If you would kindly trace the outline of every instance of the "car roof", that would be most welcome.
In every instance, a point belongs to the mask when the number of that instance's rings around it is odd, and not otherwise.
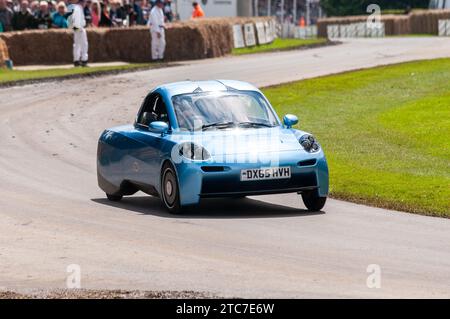
[[[207,81],[187,81],[177,82],[161,85],[154,90],[164,90],[170,97],[172,96],[197,92],[214,92],[234,90],[256,91],[259,92],[257,88],[251,84],[246,82],[231,80],[211,80]]]

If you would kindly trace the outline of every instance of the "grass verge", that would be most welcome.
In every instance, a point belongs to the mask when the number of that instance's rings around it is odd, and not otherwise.
[[[323,38],[313,39],[288,39],[276,38],[272,43],[264,45],[243,48],[233,49],[232,54],[235,55],[241,55],[257,53],[277,51],[290,50],[302,48],[306,48],[316,46],[324,45],[328,43],[328,40]]]
[[[299,128],[314,133],[322,144],[328,158],[330,169],[330,190],[333,197],[381,207],[423,214],[445,217],[450,217],[450,88],[450,59],[437,59],[375,68],[312,79],[269,88],[263,90],[280,114],[291,113],[298,114],[300,121]]]
[[[0,69],[0,86],[6,86],[24,83],[28,83],[39,80],[48,80],[74,78],[84,76],[88,76],[108,74],[132,71],[143,69],[148,69],[161,66],[161,64],[149,63],[144,63],[140,64],[129,64],[117,66],[109,66],[91,67],[83,68],[79,67],[75,68],[59,69],[55,69],[33,70],[29,71],[17,70]]]

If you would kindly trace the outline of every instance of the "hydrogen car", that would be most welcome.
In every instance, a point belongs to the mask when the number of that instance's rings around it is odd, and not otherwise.
[[[300,194],[306,207],[312,211],[320,211],[326,202],[329,180],[327,162],[322,148],[312,134],[292,128],[299,121],[295,115],[285,115],[282,123],[263,93],[252,85],[244,82],[227,80],[210,81],[190,81],[167,84],[157,87],[146,96],[133,124],[106,129],[101,135],[98,143],[97,162],[98,184],[109,200],[116,201],[140,191],[160,198],[169,212],[178,213],[186,206],[198,204],[202,198],[234,197],[239,198],[252,195],[287,193]]]

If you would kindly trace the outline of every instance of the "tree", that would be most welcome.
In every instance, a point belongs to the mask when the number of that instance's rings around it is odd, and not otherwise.
[[[368,5],[373,3],[379,5],[382,11],[384,10],[393,9],[421,8],[427,8],[430,0],[376,0],[378,1],[370,0],[321,0],[321,6],[325,11],[328,16],[334,16],[355,15],[366,14],[366,9]]]

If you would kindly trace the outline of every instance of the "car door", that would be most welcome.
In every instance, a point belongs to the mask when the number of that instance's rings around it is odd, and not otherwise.
[[[154,133],[148,130],[151,122],[158,121],[162,121],[168,123],[170,128],[167,109],[162,97],[159,93],[153,93],[146,97],[136,120],[135,127],[135,132],[132,138],[137,141],[135,147],[131,150],[132,160],[129,164],[129,170],[130,178],[135,182],[142,185],[153,186],[157,186],[160,176],[160,164],[162,156],[161,150],[163,139],[160,133]]]

